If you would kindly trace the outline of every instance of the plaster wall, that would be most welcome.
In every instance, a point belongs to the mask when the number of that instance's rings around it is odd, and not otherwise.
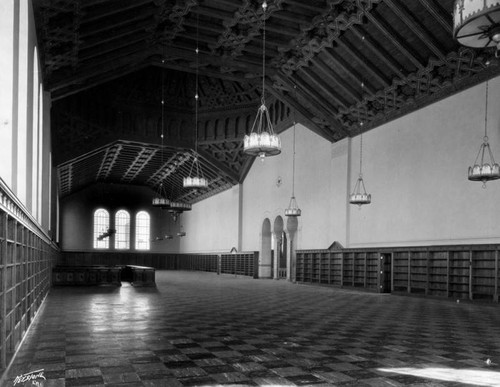
[[[238,248],[239,213],[238,206],[240,189],[238,185],[221,193],[193,205],[192,210],[184,213],[181,217],[183,228],[187,231],[186,236],[180,240],[180,252],[185,253],[230,252],[232,247]]]
[[[296,129],[295,184],[295,196],[303,214],[298,220],[297,249],[312,248],[327,248],[335,238],[332,234],[345,235],[345,231],[340,230],[338,221],[332,222],[331,214],[336,208],[343,212],[343,206],[337,207],[331,199],[331,193],[334,188],[341,196],[344,191],[345,183],[345,162],[338,163],[344,166],[344,172],[341,167],[332,174],[331,164],[333,152],[331,144],[298,123]],[[288,207],[292,192],[293,162],[293,128],[281,133],[282,151],[280,155],[266,158],[263,162],[256,159],[242,186],[243,192],[242,217],[242,242],[243,250],[260,250],[263,220],[270,219],[272,228],[275,220],[279,215],[285,220],[284,210]],[[335,185],[337,177],[342,180],[342,186]]]
[[[155,241],[157,237],[162,237],[169,232],[175,234],[178,230],[178,224],[173,221],[168,211],[151,207],[151,200],[154,194],[149,188],[124,185],[106,185],[98,184],[69,196],[61,200],[61,238],[60,243],[63,251],[91,251],[93,247],[93,216],[95,209],[104,208],[110,213],[110,217],[114,217],[117,211],[121,209],[127,210],[132,218],[140,211],[148,211],[151,221],[151,235],[150,252],[170,252],[175,253],[179,251],[179,238]],[[134,251],[133,232],[132,233],[131,250]],[[131,218],[131,228],[136,222]],[[109,251],[114,251],[113,247],[110,247]],[[109,245],[113,246],[112,238]],[[128,250],[119,250],[125,252]]]
[[[500,196],[500,185],[498,181],[489,182],[484,190],[481,182],[472,182],[467,179],[468,167],[473,164],[484,135],[485,109],[485,84],[481,84],[375,129],[363,135],[363,175],[367,190],[372,194],[372,204],[363,207],[359,210],[354,206],[349,207],[350,227],[350,247],[479,243],[500,243],[500,209],[497,204]],[[500,77],[489,82],[488,133],[492,152],[500,159],[500,112],[497,107],[500,96]],[[352,139],[351,187],[357,177],[359,165],[360,136]]]

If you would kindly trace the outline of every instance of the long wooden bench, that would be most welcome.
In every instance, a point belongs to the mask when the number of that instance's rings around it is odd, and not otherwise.
[[[122,270],[121,276],[123,281],[130,282],[132,286],[155,286],[155,268],[151,267],[132,265],[125,265]]]

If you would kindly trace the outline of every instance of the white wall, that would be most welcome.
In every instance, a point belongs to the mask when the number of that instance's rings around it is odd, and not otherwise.
[[[209,252],[229,252],[233,246],[238,248],[238,210],[239,196],[240,190],[238,185],[231,189],[209,198],[199,203],[194,204],[191,211],[185,212],[181,215],[180,221],[183,227],[186,232],[186,236],[180,239],[180,252],[184,253]]]
[[[482,189],[482,183],[467,181],[467,168],[473,164],[483,138],[485,106],[485,84],[481,84],[427,107],[374,129],[363,135],[363,176],[368,193],[372,193],[372,204],[359,208],[348,203],[348,198],[358,177],[360,157],[360,136],[331,144],[301,125],[296,126],[296,160],[295,193],[302,215],[299,219],[297,249],[325,249],[335,240],[348,247],[405,246],[481,243],[500,243],[500,180],[487,183],[487,189]],[[242,250],[260,250],[262,223],[267,217],[273,225],[277,215],[285,219],[284,210],[288,205],[292,189],[293,129],[281,133],[282,152],[279,156],[269,157],[263,163],[256,159],[242,186],[241,241]],[[226,192],[195,205],[191,214],[187,215],[186,231],[190,234],[192,227],[198,238],[182,246],[191,251],[227,251],[235,244],[238,214],[237,194]],[[500,96],[500,77],[489,81],[488,133],[493,154],[500,162],[500,111],[497,107]],[[230,235],[233,239],[222,240],[220,235]],[[276,184],[279,177],[282,185]]]
[[[477,243],[500,243],[500,211],[498,204],[500,181],[489,182],[486,189],[482,189],[482,183],[467,181],[467,168],[473,164],[483,138],[485,110],[485,83],[460,93],[366,133],[363,137],[363,174],[368,192],[372,193],[372,204],[358,210],[354,207],[350,211],[351,228],[350,235],[351,247]],[[493,153],[500,162],[499,119],[500,113],[497,107],[500,94],[500,77],[489,82],[488,132]],[[359,161],[359,137],[353,139],[351,175],[354,180],[357,176]]]
[[[327,215],[339,209],[330,196],[333,189],[340,194],[345,193],[345,171],[340,168],[333,173],[330,164],[333,155],[331,144],[301,125],[296,125],[296,151],[295,196],[302,213],[298,223],[299,230],[297,244],[297,249],[316,248],[327,248],[335,238],[332,233],[341,231],[337,230],[338,222],[332,222],[332,217]],[[254,163],[243,184],[243,250],[259,250],[260,244],[260,236],[264,219],[269,218],[272,227],[277,216],[282,216],[286,223],[284,211],[288,206],[292,191],[293,130],[290,129],[280,134],[282,145],[282,151],[280,155],[267,158],[263,163],[257,159]],[[340,187],[335,180],[340,176],[344,180]],[[278,185],[277,181],[280,176],[283,184]]]

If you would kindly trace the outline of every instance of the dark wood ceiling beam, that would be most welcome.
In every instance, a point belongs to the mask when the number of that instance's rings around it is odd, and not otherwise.
[[[82,73],[70,82],[68,80],[59,82],[53,89],[49,88],[51,91],[51,97],[52,101],[55,101],[76,93],[81,92],[98,85],[121,77],[140,70],[150,64],[145,59],[139,57],[136,61],[132,60],[124,61],[121,63],[94,69],[86,74],[85,72]]]
[[[311,59],[311,63],[321,71],[324,76],[332,81],[339,87],[343,90],[344,93],[349,95],[352,99],[357,100],[361,99],[361,95],[356,92],[350,85],[337,75],[334,69],[330,68],[322,61],[316,56]],[[327,81],[323,78],[323,82]]]
[[[310,20],[307,16],[300,14],[292,13],[284,11],[280,11],[282,12],[276,12],[272,14],[272,18],[277,18],[275,19],[280,20],[292,23],[296,25],[302,24],[305,25],[311,25]],[[266,22],[266,26],[267,28],[267,24],[271,24]]]
[[[391,82],[386,77],[367,57],[354,48],[352,44],[340,38],[336,40],[337,44],[341,47],[361,66],[365,69],[366,76],[362,76],[360,84],[362,83],[366,83],[369,77],[373,77],[374,78],[385,87],[390,86]]]
[[[155,14],[155,10],[153,9],[148,10],[148,11],[136,14],[132,17],[118,19],[112,22],[108,21],[105,23],[100,23],[92,27],[88,26],[85,28],[82,27],[79,32],[79,39],[85,39],[89,37],[100,35],[107,33],[111,33],[116,30],[130,26],[136,27],[139,22],[146,28],[152,28],[156,22],[154,18]]]
[[[85,62],[95,60],[95,58],[105,58],[110,56],[113,52],[117,52],[121,49],[127,49],[130,47],[139,46],[146,50],[147,44],[147,35],[139,36],[135,35],[135,39],[121,40],[118,42],[108,42],[105,47],[99,49],[91,50],[85,55],[82,53],[80,53],[79,58],[79,62],[80,66],[85,66]]]
[[[262,73],[262,65],[255,63],[255,64],[218,56],[207,54],[201,51],[198,54],[199,63],[203,65],[209,65],[220,68],[221,67],[227,67],[236,69],[238,71],[260,74]],[[180,58],[188,61],[194,63],[196,62],[196,55],[195,51],[176,47],[165,47],[165,53],[168,58]],[[266,66],[266,73],[270,76],[276,75],[276,70]],[[163,52],[158,51],[158,54],[163,54]]]
[[[304,93],[304,99],[308,100],[313,102],[314,108],[318,110],[325,117],[329,117],[331,113],[336,114],[338,113],[338,109],[334,106],[330,104],[320,96],[317,94],[315,89],[307,82],[303,80],[297,76],[298,72],[294,76],[294,82],[297,86],[297,88],[300,92]]]
[[[434,17],[450,36],[453,34],[452,19],[450,15],[434,0],[419,0],[421,4],[425,7],[430,14]]]
[[[364,14],[370,22],[385,35],[400,52],[415,65],[416,68],[420,70],[425,67],[422,60],[418,56],[418,55],[411,50],[408,45],[396,32],[393,28],[388,25],[385,21],[380,20],[376,17],[375,12],[368,12]]]
[[[79,53],[81,53],[92,48],[98,47],[111,42],[116,41],[126,40],[126,36],[134,36],[145,31],[145,26],[138,26],[140,27],[129,29],[129,28],[121,30],[119,33],[109,34],[102,36],[95,37],[94,39],[84,41],[80,47]]]
[[[352,81],[354,81],[356,85],[360,85],[365,77],[361,74],[355,69],[343,58],[339,56],[334,53],[333,49],[329,48],[323,50],[323,52],[336,68],[337,67],[341,69],[350,77]],[[367,81],[365,81],[365,91],[371,95],[375,95],[378,91]]]
[[[85,16],[82,20],[82,25],[92,22],[118,15],[124,12],[147,5],[151,4],[151,0],[134,0],[133,2],[129,2],[117,1],[115,5],[111,6],[108,11],[103,11],[102,8],[96,13],[92,14],[92,11],[87,9],[98,5],[94,3],[87,4],[87,0],[80,2],[85,14]],[[105,4],[107,3],[101,2],[99,4]]]
[[[298,112],[306,121],[305,123],[308,127],[311,130],[320,136],[331,142],[335,141],[332,131],[327,131],[315,123],[313,114],[298,101],[290,95],[296,86],[295,81],[284,75],[279,75],[275,78],[281,83],[285,85],[290,91],[288,94],[281,93],[273,89],[271,84],[267,89],[277,98],[288,104]],[[331,127],[344,135],[348,134],[339,121],[332,117],[330,111],[319,108],[322,115],[322,119],[326,122],[328,122]],[[308,94],[302,94],[303,99],[308,99]]]
[[[364,29],[360,26],[353,26],[350,31],[358,38],[359,38],[365,46],[369,49],[371,53],[378,57],[393,73],[401,79],[405,79],[405,75],[402,71],[402,65],[396,61],[390,53],[382,46],[377,42],[372,39]]]
[[[291,5],[292,6],[298,7],[309,10],[310,11],[318,13],[321,13],[326,11],[325,7],[317,6],[315,6],[309,2],[307,2],[303,0],[286,0],[286,3]]]
[[[222,20],[228,22],[226,21],[232,20],[234,16],[233,12],[210,8],[202,6],[198,6],[200,7],[192,7],[191,12],[195,15],[201,15]]]
[[[341,106],[345,108],[349,103],[337,93],[324,79],[310,69],[311,68],[304,67],[299,70],[299,71],[311,80],[311,84],[315,90],[323,90],[327,97],[326,99],[330,99],[334,100],[336,104]]]
[[[207,151],[198,148],[198,152],[205,162],[211,165],[212,167],[221,172],[230,180],[232,184],[236,184],[240,182],[239,176],[236,172],[229,168],[224,164],[220,162],[215,158]],[[235,150],[237,152],[239,151]]]
[[[406,25],[410,27],[411,31],[434,53],[439,60],[446,62],[446,55],[443,48],[440,45],[434,38],[421,24],[415,17],[410,14],[404,6],[400,6],[392,0],[385,0],[385,2],[389,7]]]

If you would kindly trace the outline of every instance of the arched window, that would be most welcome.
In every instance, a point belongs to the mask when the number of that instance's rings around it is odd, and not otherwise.
[[[116,230],[115,237],[115,249],[130,249],[130,216],[128,212],[124,210],[119,210],[115,216],[115,226]]]
[[[94,224],[93,239],[94,243],[93,244],[94,248],[98,248],[109,249],[109,237],[100,237],[107,232],[109,228],[109,220],[110,220],[108,211],[101,209],[97,209],[94,213]]]
[[[135,248],[138,250],[150,250],[150,217],[148,213],[144,211],[139,211],[136,216],[136,229]]]

